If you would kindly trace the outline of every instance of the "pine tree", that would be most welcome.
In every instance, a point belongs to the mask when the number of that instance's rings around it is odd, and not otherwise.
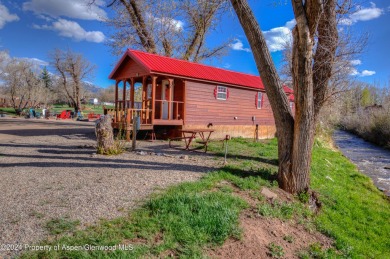
[[[43,68],[43,69],[40,77],[43,82],[44,82],[44,86],[48,89],[52,90],[52,87],[53,83],[50,75],[46,67]]]

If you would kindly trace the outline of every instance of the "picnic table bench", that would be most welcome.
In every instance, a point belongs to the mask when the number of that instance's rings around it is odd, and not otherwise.
[[[172,141],[180,140],[184,140],[185,142],[185,150],[190,150],[190,146],[193,140],[196,139],[196,136],[199,136],[201,140],[195,142],[202,145],[201,146],[200,148],[205,148],[205,152],[207,152],[208,142],[209,144],[211,134],[215,131],[211,129],[187,129],[185,130],[179,130],[180,133],[181,131],[182,137],[178,137],[170,139],[169,141],[169,145],[172,149]],[[197,149],[200,147],[196,148]]]

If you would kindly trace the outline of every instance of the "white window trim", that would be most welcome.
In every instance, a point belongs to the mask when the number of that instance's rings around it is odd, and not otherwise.
[[[263,102],[261,101],[263,101],[262,98],[263,94],[262,92],[258,92],[257,95],[257,105],[256,103],[257,109],[262,109]],[[260,103],[260,108],[259,105],[259,101]]]
[[[217,86],[217,88],[216,99],[221,100],[227,100],[227,91],[228,91],[227,87],[223,86]],[[219,98],[218,95],[219,93],[224,94],[225,94],[225,98]],[[224,92],[220,92],[219,89],[221,88],[226,90]]]

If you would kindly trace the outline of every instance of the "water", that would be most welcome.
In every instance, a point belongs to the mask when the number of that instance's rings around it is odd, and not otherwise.
[[[335,131],[334,138],[335,143],[344,155],[350,159],[357,166],[360,171],[371,178],[376,186],[388,196],[390,197],[390,151],[369,143],[353,134],[343,131]]]

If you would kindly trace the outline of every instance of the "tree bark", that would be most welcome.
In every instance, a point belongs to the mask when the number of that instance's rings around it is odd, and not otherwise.
[[[292,116],[287,99],[261,30],[246,0],[230,0],[249,41],[253,54],[274,114],[278,140],[278,155],[279,161],[278,180],[280,188],[292,193],[299,193],[308,191],[310,183],[310,168],[312,148],[314,140],[316,116],[321,108],[329,79],[331,74],[337,41],[337,33],[335,11],[335,0],[329,0],[325,3],[321,0],[292,0],[295,18],[297,23],[293,30],[292,72],[295,101],[295,117]],[[321,47],[321,52],[313,53],[316,33],[319,38],[317,48]],[[328,63],[322,69],[312,70],[324,62]]]
[[[112,125],[111,126],[112,119],[110,115],[107,115],[102,118],[99,121],[96,125],[97,148],[97,153],[100,154],[110,154],[113,149],[115,149],[115,144]]]

